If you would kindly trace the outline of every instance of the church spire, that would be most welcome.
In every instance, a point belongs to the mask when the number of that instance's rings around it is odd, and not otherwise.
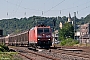
[[[69,12],[69,17],[71,20],[71,16]]]

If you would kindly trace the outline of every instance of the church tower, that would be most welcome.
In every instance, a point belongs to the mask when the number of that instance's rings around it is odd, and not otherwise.
[[[69,12],[68,23],[74,24],[73,23],[70,13]]]
[[[71,16],[69,12],[68,22],[71,22]]]
[[[62,30],[62,22],[60,22],[59,26]]]

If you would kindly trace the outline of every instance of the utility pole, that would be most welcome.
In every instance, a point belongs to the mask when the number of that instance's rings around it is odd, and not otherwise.
[[[74,12],[74,39],[75,41],[75,37],[76,27],[76,20],[75,22],[76,18],[76,12]]]
[[[55,31],[56,21],[57,20],[53,19],[53,23],[54,35],[54,48],[55,46]]]
[[[34,22],[33,23],[34,25],[35,26],[39,25],[37,24],[37,20],[34,16],[34,20],[33,18]]]

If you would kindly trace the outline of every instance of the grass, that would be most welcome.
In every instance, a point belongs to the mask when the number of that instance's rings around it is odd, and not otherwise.
[[[76,45],[75,46],[87,47],[90,47],[90,44],[78,44]]]
[[[23,60],[23,59],[19,57],[17,52],[0,52],[0,60]]]
[[[0,60],[24,60],[21,58],[20,57],[17,52],[10,52],[8,46],[2,45],[0,43]]]

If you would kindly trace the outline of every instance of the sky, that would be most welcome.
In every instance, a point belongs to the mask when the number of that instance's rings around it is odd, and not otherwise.
[[[79,18],[87,16],[89,13],[90,15],[90,0],[0,0],[0,19],[15,18],[22,18],[27,17],[27,18],[32,16],[36,16],[51,17],[56,17],[60,16],[60,17],[65,16],[69,17],[68,16],[70,12],[72,18],[74,16],[74,12],[76,12],[76,16]]]

